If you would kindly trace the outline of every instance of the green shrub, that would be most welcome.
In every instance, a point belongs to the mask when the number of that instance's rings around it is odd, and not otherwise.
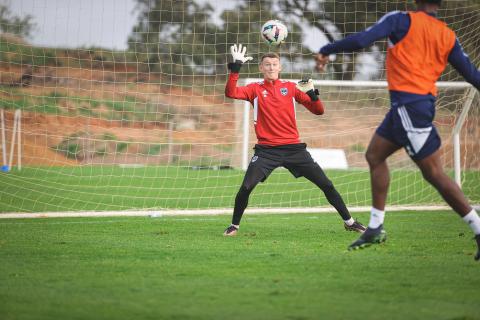
[[[117,153],[121,153],[121,152],[126,150],[127,149],[129,144],[126,142],[117,142],[116,145],[116,151]]]

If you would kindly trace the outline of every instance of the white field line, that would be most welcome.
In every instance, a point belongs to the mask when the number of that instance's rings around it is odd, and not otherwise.
[[[53,212],[31,213],[0,213],[0,219],[36,218],[50,218],[73,217],[124,217],[147,216],[157,217],[164,216],[203,216],[232,214],[232,208],[226,209],[213,209],[191,210],[139,210],[135,211],[131,210],[123,211],[105,211]],[[278,214],[301,213],[325,213],[336,212],[334,208],[325,207],[311,208],[250,208],[245,211],[246,214]],[[425,211],[452,210],[447,206],[392,206],[387,208],[386,211]],[[355,207],[349,208],[349,212],[370,212],[370,207]]]

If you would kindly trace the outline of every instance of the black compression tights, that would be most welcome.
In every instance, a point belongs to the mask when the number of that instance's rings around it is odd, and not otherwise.
[[[324,193],[329,203],[335,208],[342,218],[344,220],[350,220],[351,216],[342,198],[338,192],[335,188],[333,184],[326,176],[321,168],[316,169],[318,170],[309,170],[308,172],[304,172],[304,176],[309,180],[319,187]]]
[[[235,201],[235,205],[232,220],[232,224],[239,225],[243,214],[248,204],[249,197],[251,193],[257,184],[265,178],[265,174],[260,170],[248,170],[245,176],[242,184],[236,196]]]
[[[308,172],[302,172],[305,177],[319,187],[324,193],[328,201],[338,212],[341,216],[343,220],[347,220],[351,218],[351,216],[342,198],[331,182],[326,176],[321,168],[316,169],[318,170],[308,170]],[[259,171],[253,171],[247,172],[243,182],[235,198],[235,204],[232,221],[232,224],[239,225],[243,214],[248,204],[249,196],[258,183],[263,180],[265,176],[263,172]]]

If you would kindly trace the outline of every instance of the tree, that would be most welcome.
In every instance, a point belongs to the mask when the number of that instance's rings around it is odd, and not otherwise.
[[[137,0],[137,9],[139,13],[139,19],[128,41],[130,49],[140,54],[140,62],[146,62],[149,70],[174,75],[190,74],[196,67],[204,63],[200,57],[204,45],[207,43],[205,37],[214,34],[215,26],[208,20],[214,10],[208,3],[202,6],[191,0]]]
[[[254,56],[254,61],[258,62],[262,54],[270,51],[274,51],[287,58],[282,61],[284,69],[284,74],[288,72],[301,72],[301,67],[306,65],[302,62],[302,57],[308,55],[308,59],[311,60],[310,51],[302,46],[302,29],[295,21],[289,20],[281,12],[272,10],[276,2],[271,0],[260,0],[240,2],[234,9],[224,11],[221,16],[223,21],[223,25],[221,29],[217,30],[215,41],[216,45],[215,51],[218,53],[216,63],[221,70],[225,70],[225,65],[229,56],[229,49],[232,44],[241,43],[248,46],[249,55]],[[261,37],[260,31],[263,24],[267,21],[273,19],[280,19],[287,22],[289,32],[286,43],[276,47],[268,46]],[[247,66],[243,71],[250,73],[250,76],[259,76],[256,63]],[[296,70],[290,66],[297,65]]]
[[[290,32],[287,43],[278,48],[269,48],[260,37],[260,29],[264,22],[270,19],[277,18],[271,9],[275,1],[271,0],[247,1],[239,1],[236,7],[231,10],[224,11],[220,16],[221,21],[212,21],[213,9],[208,2],[201,6],[193,0],[137,0],[137,9],[140,13],[138,22],[129,38],[130,49],[138,53],[140,60],[148,65],[150,71],[158,71],[164,74],[172,75],[211,74],[211,75],[222,74],[226,73],[226,64],[231,45],[235,43],[241,43],[248,46],[248,54],[258,58],[260,52],[278,50],[289,55],[289,61],[297,59],[303,54],[311,53],[301,45],[301,35],[298,31],[302,30],[294,23],[289,23]],[[244,71],[250,71],[248,65]],[[251,72],[257,72],[256,66]]]
[[[465,51],[469,56],[473,63],[480,67],[480,3],[475,0],[466,0],[464,1],[445,1],[439,13],[440,18],[444,21],[455,31],[457,36]],[[447,69],[443,74],[441,80],[447,81],[460,80],[464,80],[458,74],[457,72],[453,72],[453,68],[449,65]]]
[[[242,43],[248,46],[249,54],[258,60],[260,53],[272,50],[289,57],[284,62],[286,71],[302,72],[311,67],[311,51],[302,45],[304,25],[320,30],[331,42],[367,28],[375,23],[388,12],[396,10],[414,10],[414,1],[397,0],[391,1],[369,0],[326,0],[322,1],[302,0],[251,0],[235,1],[236,5],[233,9],[224,11],[220,16],[221,21],[213,21],[214,10],[207,0],[202,6],[194,0],[136,0],[139,19],[129,39],[130,48],[135,51],[140,62],[144,62],[150,72],[159,72],[170,76],[181,75],[207,75],[224,74],[230,46],[235,43]],[[480,43],[480,5],[474,0],[446,1],[440,13],[440,18],[445,20],[457,33],[467,52],[478,62]],[[289,30],[287,43],[279,47],[268,47],[260,37],[260,28],[268,19],[280,19],[287,23]],[[336,61],[331,64],[334,78],[344,80],[351,80],[355,78],[359,54],[355,53],[338,54]],[[386,41],[380,41],[364,51],[374,54],[377,61],[382,64],[386,47]],[[253,76],[258,76],[257,69],[254,64],[249,64],[243,69]],[[377,78],[385,78],[380,67]],[[448,77],[456,74],[447,72]]]
[[[13,15],[9,8],[5,5],[0,4],[0,31],[3,33],[10,33],[25,38],[30,36],[32,31],[34,27],[33,18],[30,14],[23,17],[18,17],[20,16]]]
[[[356,0],[352,1],[340,0],[311,1],[307,0],[280,0],[282,11],[301,19],[324,33],[327,39],[331,42],[363,30],[372,25],[387,13],[396,10],[405,11],[414,9],[414,1],[404,1]],[[459,0],[457,1],[445,1],[440,12],[440,18],[447,22],[452,29],[456,31],[459,38],[467,51],[478,61],[480,52],[480,4],[475,0]],[[337,56],[336,62],[332,64],[335,78],[343,80],[352,80],[355,74],[356,53],[344,53]],[[375,45],[365,50],[368,52],[386,52],[386,41],[380,41]],[[384,74],[379,73],[379,78],[384,78]]]
[[[390,11],[407,9],[407,1],[384,1],[368,0],[364,1],[328,0],[323,1],[297,0],[281,0],[280,3],[282,10],[305,21],[312,27],[316,28],[322,32],[330,42],[343,38],[349,35],[363,30],[374,24],[381,16]],[[341,80],[352,80],[355,75],[356,53],[344,53],[337,56],[336,62],[332,64],[334,71],[334,78]],[[375,47],[366,49],[370,52],[375,51]]]

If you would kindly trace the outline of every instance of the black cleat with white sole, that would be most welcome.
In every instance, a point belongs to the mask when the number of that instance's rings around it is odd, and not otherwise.
[[[350,225],[350,226],[345,223],[344,222],[344,227],[346,231],[352,231],[360,233],[364,233],[366,231],[366,227],[360,222],[357,220],[356,219],[352,225]]]
[[[225,230],[223,234],[225,236],[235,236],[237,234],[238,230],[238,228],[232,224],[233,225],[231,225],[225,229]]]
[[[356,250],[365,248],[370,246],[373,244],[379,244],[385,242],[387,238],[385,230],[383,229],[383,225],[381,225],[377,228],[373,229],[369,227],[366,230],[359,238],[348,247],[348,250]]]

